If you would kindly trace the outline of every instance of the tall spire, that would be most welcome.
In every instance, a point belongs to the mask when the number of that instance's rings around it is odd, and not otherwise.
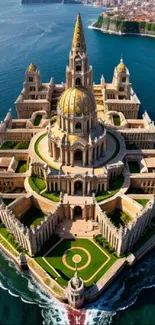
[[[75,49],[77,51],[81,52],[85,52],[86,50],[86,45],[84,35],[83,29],[82,22],[81,18],[80,13],[78,13],[75,26],[74,32],[72,45],[73,49]]]

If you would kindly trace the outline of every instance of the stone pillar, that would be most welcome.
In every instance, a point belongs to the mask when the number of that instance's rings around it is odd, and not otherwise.
[[[61,189],[61,185],[60,187],[61,183],[59,178],[58,180],[58,191],[62,190]]]
[[[74,152],[72,151],[70,151],[71,163],[70,161],[71,167],[74,167]]]
[[[74,183],[75,182],[71,181],[71,195],[74,195]]]
[[[64,148],[60,147],[60,160],[62,164],[63,162],[63,149]]]
[[[82,210],[82,219],[85,219],[86,221],[86,210],[87,212],[86,205]]]
[[[50,155],[52,158],[53,156],[53,146],[51,142],[50,143],[49,147]]]
[[[92,164],[92,148],[90,148],[88,152],[88,165],[91,166]]]
[[[87,194],[90,195],[90,181],[88,181],[87,190]]]
[[[68,165],[68,152],[66,148],[65,151],[65,165]]]
[[[70,182],[71,181],[67,180],[67,194],[70,195]]]
[[[74,218],[74,210],[71,208],[70,210],[71,220],[75,219]]]
[[[87,166],[86,165],[86,157],[87,151],[85,151],[87,150],[83,151],[83,167]]]
[[[87,194],[86,193],[86,182],[84,178],[83,183],[83,195]]]
[[[53,145],[53,158],[55,162],[57,158],[56,155],[56,147],[55,143],[53,143],[54,147]]]

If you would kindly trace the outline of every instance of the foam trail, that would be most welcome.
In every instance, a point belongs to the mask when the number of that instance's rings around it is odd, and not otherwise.
[[[143,289],[155,287],[155,278],[154,269],[155,263],[152,258],[149,257],[131,270],[125,271],[102,296],[99,300],[85,307],[84,311],[85,315],[85,319],[82,325],[107,325],[111,324],[113,316],[119,311],[124,310],[135,303],[139,294]],[[70,325],[69,316],[69,308],[64,305],[53,298],[39,285],[35,279],[26,273],[21,273],[10,260],[9,258],[4,258],[12,273],[13,268],[19,283],[19,278],[21,276],[24,287],[20,289],[18,285],[16,287],[13,279],[7,278],[6,272],[0,273],[0,285],[4,290],[8,290],[8,294],[14,295],[17,299],[21,299],[24,303],[31,304],[36,304],[40,307],[44,325]],[[75,321],[79,322],[80,318],[75,316]],[[155,254],[152,254],[153,257]]]
[[[24,34],[22,33],[29,29],[33,27],[34,26],[36,25],[34,24],[33,24],[29,26],[24,28],[19,34],[15,34],[10,37],[11,38],[5,38],[7,39],[0,40],[0,43],[5,42],[12,40],[12,39],[20,36]]]
[[[48,31],[52,31],[51,26],[45,30],[31,45],[28,51],[27,52],[26,58],[27,57],[28,57],[29,53],[30,54],[32,47],[33,49],[34,44],[36,44]]]

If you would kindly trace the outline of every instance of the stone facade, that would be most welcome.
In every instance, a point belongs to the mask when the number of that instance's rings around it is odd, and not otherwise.
[[[40,72],[34,64],[30,64],[26,72],[23,90],[15,102],[18,119],[13,119],[10,109],[0,126],[0,145],[10,142],[29,141],[28,149],[0,149],[0,192],[3,199],[8,198],[17,199],[7,207],[1,200],[0,207],[0,218],[6,227],[14,236],[17,242],[33,256],[40,251],[46,241],[56,232],[57,224],[67,219],[74,222],[78,214],[82,220],[95,222],[97,228],[119,255],[123,254],[131,249],[138,239],[149,227],[154,216],[155,172],[155,150],[153,149],[155,136],[155,128],[146,111],[140,120],[138,114],[140,103],[132,88],[129,71],[122,60],[115,69],[112,84],[106,84],[103,75],[99,85],[94,85],[92,78],[92,67],[89,65],[81,19],[78,14],[71,50],[69,57],[69,64],[66,69],[66,77],[65,84],[55,84],[53,78],[47,83],[41,83],[40,78]],[[21,222],[22,216],[32,207],[36,207],[46,213],[43,221],[35,228],[27,227]],[[108,214],[117,208],[132,215],[132,220],[117,228],[109,218]],[[142,191],[148,201],[144,207],[134,200],[129,191],[133,189]],[[45,181],[46,186],[43,190],[35,192],[29,182],[30,178],[38,178]],[[61,192],[59,203],[53,202],[41,195]],[[29,169],[25,172],[19,173],[17,166],[22,161],[29,161]],[[118,188],[111,189],[111,184],[123,176],[123,184]],[[140,172],[131,172],[129,164],[137,162]],[[103,201],[97,203],[95,196],[97,194],[103,196]],[[77,306],[76,301],[73,297],[69,296],[72,305]],[[34,124],[39,114],[40,118],[38,125]],[[136,145],[133,149],[128,147],[132,144]],[[80,303],[81,298],[77,298],[77,302]]]

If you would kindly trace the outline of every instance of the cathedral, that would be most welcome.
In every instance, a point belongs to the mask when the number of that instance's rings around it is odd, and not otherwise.
[[[119,256],[131,250],[142,235],[150,226],[155,210],[154,200],[155,188],[155,152],[154,148],[155,132],[155,127],[146,110],[140,119],[138,117],[140,102],[132,87],[129,71],[121,57],[120,63],[115,67],[112,82],[107,84],[102,74],[99,84],[94,84],[92,77],[93,70],[89,63],[81,17],[78,13],[75,26],[71,48],[69,55],[69,63],[66,67],[65,83],[55,84],[53,76],[48,83],[42,83],[40,71],[34,63],[30,64],[26,71],[23,88],[15,103],[18,119],[13,119],[10,109],[5,118],[0,124],[0,190],[2,198],[0,204],[0,218],[8,230],[15,238],[18,243],[32,256],[36,255],[53,234],[57,233],[64,238],[70,234],[74,236],[89,237],[100,233]],[[42,211],[42,217],[32,226],[27,221],[26,217],[33,208]],[[68,283],[74,296],[77,287],[83,292],[83,281],[76,276]],[[122,219],[113,219],[114,212],[119,210]],[[82,229],[77,227],[78,223],[74,226],[76,220],[84,223]],[[5,206],[5,199],[14,199],[9,205]],[[145,196],[146,205],[142,207],[141,203]]]

